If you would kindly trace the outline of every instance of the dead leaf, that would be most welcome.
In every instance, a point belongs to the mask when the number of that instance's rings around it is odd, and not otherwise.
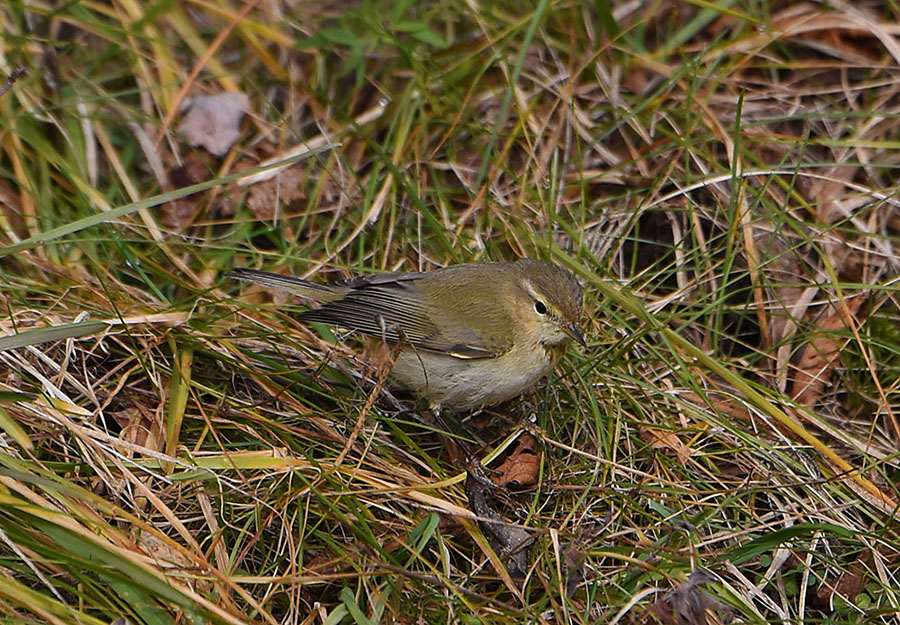
[[[149,412],[137,403],[124,410],[106,413],[122,428],[118,437],[128,442],[155,451],[162,451],[163,445],[162,427]]]
[[[199,562],[193,561],[173,544],[167,542],[148,531],[140,531],[137,546],[147,555],[164,568],[182,571],[197,571]],[[213,588],[213,583],[202,576],[188,576],[188,582],[192,587],[202,591],[208,591]]]
[[[695,405],[701,409],[705,409],[709,406],[719,414],[744,421],[750,421],[752,414],[748,409],[729,397],[719,397],[709,393],[705,398],[693,392],[688,391],[680,394],[681,398]]]
[[[192,145],[204,147],[210,153],[217,156],[224,156],[240,136],[240,122],[249,109],[249,99],[246,94],[235,92],[226,92],[217,94],[186,99],[184,105],[188,112],[185,118],[177,129]]]
[[[304,184],[304,173],[299,167],[292,167],[282,171],[275,177],[256,184],[251,187],[247,201],[247,206],[259,221],[272,221],[278,213],[278,207],[289,205],[305,197]]]
[[[886,220],[886,228],[894,235],[900,234],[900,211],[895,211],[889,215]]]
[[[139,536],[138,545],[143,552],[158,562],[163,563],[169,567],[173,567],[184,570],[190,570],[195,568],[195,564],[183,553],[169,544],[148,531],[142,531]]]
[[[824,583],[816,591],[812,604],[818,609],[826,611],[832,609],[834,597],[839,597],[850,603],[854,603],[859,593],[863,591],[867,578],[865,571],[870,566],[872,554],[868,553],[864,558],[855,558],[840,575],[836,583]]]
[[[448,515],[441,515],[438,526],[441,532],[446,535],[451,537],[460,544],[467,544],[471,542],[471,536],[466,530],[456,517]]]
[[[7,230],[14,236],[9,237],[9,243],[16,242],[20,239],[28,236],[19,196],[5,181],[0,180],[0,228]]]
[[[206,193],[195,193],[165,204],[162,208],[162,222],[166,227],[177,231],[181,231],[191,224],[200,210],[201,204],[206,196]],[[211,178],[212,173],[210,157],[199,152],[191,152],[184,160],[183,164],[170,172],[170,179],[175,188],[181,188],[203,182]]]
[[[848,602],[853,603],[863,588],[865,580],[864,571],[864,563],[861,559],[857,559],[851,569],[842,573],[834,590],[834,594],[841,596]],[[820,588],[820,592],[827,589],[829,595],[831,595],[831,587],[824,585]],[[826,598],[830,600],[830,596]]]
[[[866,298],[861,296],[844,299],[846,310],[838,303],[838,309],[819,321],[818,326],[822,334],[812,339],[805,347],[799,360],[796,365],[793,386],[794,399],[798,404],[813,409],[827,385],[831,382],[835,366],[839,361],[843,341],[839,342],[832,333],[846,328],[850,320],[846,315],[855,317]]]
[[[639,434],[641,439],[650,444],[653,449],[660,451],[669,455],[676,455],[680,463],[685,463],[692,457],[692,450],[680,440],[674,432],[666,432],[643,426],[639,426]]]
[[[803,269],[802,258],[795,244],[788,239],[785,234],[771,227],[756,229],[755,243],[761,260],[761,265],[765,266],[766,281],[769,285],[770,299],[773,303],[769,318],[769,344],[775,345],[783,344],[789,335],[793,333],[796,327],[792,320],[802,316],[815,291],[804,286],[810,282]],[[790,352],[790,344],[779,353],[779,358],[787,359]]]
[[[516,446],[503,462],[497,469],[499,476],[495,481],[501,486],[522,489],[535,485],[538,479],[541,457],[538,447],[538,443],[534,436],[528,433],[524,433],[516,440]]]
[[[870,197],[854,188],[853,181],[861,168],[844,166],[834,168],[827,172],[828,179],[815,178],[808,182],[808,197],[813,198],[818,223],[831,225],[852,218],[859,213],[860,208],[871,201]],[[865,263],[862,259],[857,247],[849,243],[840,231],[830,231],[817,238],[819,245],[839,276],[846,281],[858,282],[863,280],[863,267]]]
[[[565,554],[564,563],[565,587],[568,595],[571,596],[583,582],[587,580],[587,574],[585,565],[586,555],[584,551],[578,548],[573,543]]]
[[[335,601],[342,584],[330,581],[334,579],[340,580],[340,574],[346,572],[350,565],[345,557],[336,557],[329,552],[323,551],[313,555],[307,554],[307,559],[303,564],[303,571],[311,577],[317,576],[321,578],[321,583],[300,584],[299,595],[303,601],[312,604],[317,602],[326,603]]]
[[[703,589],[701,585],[710,581],[714,581],[714,577],[706,571],[698,570],[691,574],[689,580],[681,584],[650,606],[649,612],[665,625],[703,625],[721,623],[729,623],[733,618],[733,612],[728,606]]]
[[[533,540],[531,533],[521,526],[508,522],[491,507],[487,500],[487,494],[494,485],[484,474],[481,466],[477,466],[467,472],[465,488],[470,510],[483,519],[491,519],[491,521],[479,520],[479,526],[491,547],[503,562],[510,577],[514,579],[523,579],[527,571],[529,556],[529,547]]]

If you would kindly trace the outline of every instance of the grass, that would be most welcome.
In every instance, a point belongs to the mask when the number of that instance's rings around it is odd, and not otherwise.
[[[12,623],[517,623],[896,622],[900,606],[896,516],[900,390],[898,151],[896,6],[756,3],[389,3],[82,3],[3,6],[2,70],[27,69],[0,99],[0,621]],[[224,279],[234,265],[291,272],[317,279],[523,256],[552,260],[573,270],[584,283],[586,351],[572,350],[549,382],[489,415],[464,419],[457,435],[472,456],[455,454],[446,435],[373,387],[378,377],[347,333],[300,324],[293,301]],[[181,125],[185,97],[241,90],[251,101],[237,142],[220,158],[189,142]],[[475,461],[494,470],[516,452],[525,431],[537,439],[536,483],[529,488],[489,488],[479,509]],[[491,543],[488,518],[527,540],[522,578]],[[254,168],[290,157],[297,162],[266,182],[249,182]]]

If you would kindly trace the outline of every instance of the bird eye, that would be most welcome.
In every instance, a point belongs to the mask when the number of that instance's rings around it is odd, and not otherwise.
[[[536,300],[534,306],[536,312],[541,315],[545,315],[548,311],[546,306],[541,300]]]

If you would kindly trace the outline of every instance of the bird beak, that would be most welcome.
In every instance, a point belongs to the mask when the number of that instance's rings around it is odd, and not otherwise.
[[[564,323],[562,326],[562,330],[581,345],[583,348],[587,349],[588,348],[587,344],[576,323]]]

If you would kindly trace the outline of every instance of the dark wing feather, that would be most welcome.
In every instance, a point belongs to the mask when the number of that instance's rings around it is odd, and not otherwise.
[[[331,282],[331,286],[343,287],[354,289],[364,289],[371,286],[390,285],[394,283],[400,284],[421,279],[429,274],[422,272],[399,272],[397,273],[378,273],[358,276]]]
[[[416,292],[404,285],[395,283],[379,286],[367,286],[349,291],[342,299],[325,304],[319,308],[302,313],[301,318],[306,321],[315,321],[338,325],[393,341],[398,341],[401,331],[409,341],[420,341],[437,330],[428,320],[422,309],[422,305]]]
[[[486,358],[499,356],[500,350],[484,341],[476,332],[444,318],[430,307],[412,283],[425,275],[420,273],[404,274],[379,274],[343,281],[334,285],[352,289],[342,298],[325,304],[319,308],[305,312],[300,315],[303,320],[337,325],[394,342],[404,340],[416,348],[445,353],[461,358]]]

